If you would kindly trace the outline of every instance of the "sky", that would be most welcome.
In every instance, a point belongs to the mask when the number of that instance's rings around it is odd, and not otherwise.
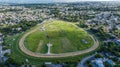
[[[88,1],[120,1],[118,0],[0,0],[0,2],[15,3],[46,3],[59,2],[75,2]]]

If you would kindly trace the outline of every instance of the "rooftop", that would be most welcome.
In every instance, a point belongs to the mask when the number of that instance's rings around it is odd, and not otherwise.
[[[104,67],[103,63],[102,58],[99,58],[95,60],[95,62],[98,66],[99,67]]]

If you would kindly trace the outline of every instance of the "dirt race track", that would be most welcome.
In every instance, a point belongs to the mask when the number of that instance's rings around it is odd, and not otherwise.
[[[23,52],[28,55],[35,57],[46,58],[55,58],[66,57],[79,55],[87,53],[92,51],[99,47],[99,43],[97,39],[95,39],[91,34],[90,36],[93,40],[94,41],[94,45],[92,47],[85,50],[73,52],[66,53],[54,54],[42,54],[33,52],[27,49],[24,45],[24,41],[27,36],[32,33],[36,31],[38,29],[33,29],[33,30],[23,35],[19,42],[19,47],[21,50]]]

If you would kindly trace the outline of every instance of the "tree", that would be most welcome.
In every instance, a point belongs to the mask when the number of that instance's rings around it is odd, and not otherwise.
[[[111,67],[109,63],[108,65],[108,62],[103,63],[105,64],[105,67]]]
[[[120,64],[117,64],[113,67],[120,67]]]
[[[103,55],[101,54],[97,54],[96,53],[95,58],[103,58]]]
[[[88,67],[95,67],[90,63],[89,62]]]

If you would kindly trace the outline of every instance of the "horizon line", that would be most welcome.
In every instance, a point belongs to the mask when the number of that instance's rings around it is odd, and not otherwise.
[[[120,1],[114,0],[116,1],[91,1],[87,0],[89,1],[70,1],[66,2],[68,1],[64,2],[60,1],[62,2],[3,2],[0,1],[0,3],[14,3],[18,4],[25,3],[27,4],[28,3],[28,4],[31,3],[31,4],[34,3],[69,3],[82,2],[120,2]]]
[[[17,2],[0,2],[1,3],[14,4],[43,4],[56,3],[74,3],[87,2],[119,2],[120,4],[120,1],[77,1],[73,2],[32,2],[34,3],[30,2],[26,3],[28,2],[19,2],[21,3]]]

